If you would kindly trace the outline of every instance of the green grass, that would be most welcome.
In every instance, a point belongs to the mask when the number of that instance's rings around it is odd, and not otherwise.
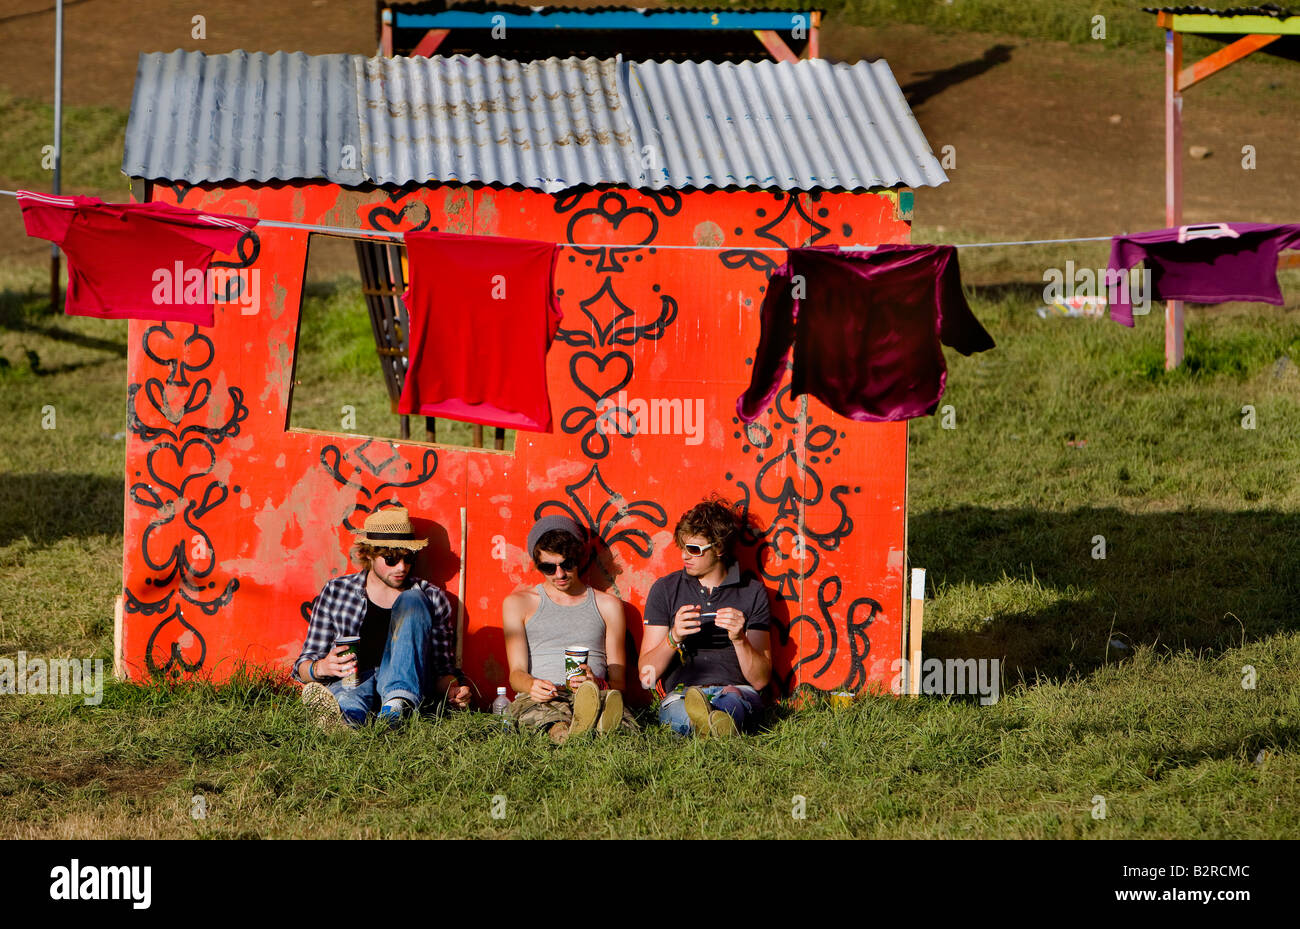
[[[309,283],[300,325],[300,345],[296,366],[290,426],[332,432],[356,433],[395,439],[400,438],[400,420],[392,410],[358,277],[342,273],[332,279]],[[436,425],[438,443],[467,447],[474,446],[472,427],[469,423],[439,418]],[[423,416],[410,417],[411,438],[421,441],[425,439],[425,421]],[[513,451],[516,430],[506,430],[504,448]],[[493,447],[494,429],[484,427],[484,446]]]
[[[121,200],[127,199],[129,184],[121,170],[127,115],[124,109],[102,106],[64,106],[63,118],[61,181],[65,190],[122,190]],[[18,98],[0,89],[0,176],[12,183],[38,190],[48,190],[52,182],[52,164],[43,148],[53,142],[53,108],[51,104]]]
[[[909,547],[910,563],[929,569],[926,656],[1003,658],[1003,699],[987,708],[965,699],[866,698],[850,708],[777,709],[757,737],[723,743],[679,741],[661,730],[556,748],[543,738],[502,734],[484,713],[420,722],[399,733],[316,733],[290,687],[248,677],[221,688],[109,685],[98,707],[72,697],[0,697],[0,837],[55,836],[898,837],[1285,837],[1300,828],[1300,641],[1295,612],[1300,562],[1300,493],[1293,467],[1298,438],[1296,349],[1300,334],[1294,273],[1283,279],[1292,307],[1190,308],[1187,371],[1163,373],[1161,327],[1153,315],[1130,331],[1106,321],[1038,318],[1042,257],[965,253],[974,309],[1000,343],[996,351],[968,359],[949,353],[956,430],[928,418],[911,424]],[[0,391],[0,655],[110,656],[112,600],[120,586],[125,331],[120,323],[47,315],[40,268],[0,270],[0,355],[10,360]],[[303,351],[321,367],[304,386],[339,378],[379,384],[364,348],[370,338],[348,284],[314,288],[305,314]],[[1245,403],[1258,410],[1255,430],[1240,427]],[[44,405],[56,408],[57,428],[39,428]],[[506,797],[505,819],[490,816],[494,795]],[[1106,536],[1106,559],[1092,558],[1096,534]],[[1106,819],[1092,817],[1094,795],[1106,798]],[[1241,687],[1246,665],[1256,669],[1256,689]],[[792,816],[796,795],[806,798],[806,819]]]
[[[111,686],[97,708],[70,698],[23,698],[0,703],[0,747],[11,761],[0,774],[0,836],[255,837],[512,837],[774,838],[1023,837],[1027,838],[1284,837],[1300,828],[1300,790],[1295,751],[1300,728],[1300,700],[1294,685],[1300,637],[1292,634],[1209,657],[1188,655],[1158,657],[1148,648],[1083,680],[1037,684],[988,708],[959,702],[867,698],[844,710],[822,705],[772,718],[770,730],[754,737],[720,742],[680,740],[660,729],[554,746],[541,735],[504,733],[487,714],[463,714],[438,722],[421,720],[398,732],[316,733],[290,690],[250,678],[217,689]],[[1260,677],[1257,690],[1239,686],[1244,663],[1253,663]],[[504,818],[492,817],[493,797],[505,797]],[[1093,818],[1096,796],[1105,797],[1106,817]],[[794,816],[798,796],[803,798],[804,818]]]

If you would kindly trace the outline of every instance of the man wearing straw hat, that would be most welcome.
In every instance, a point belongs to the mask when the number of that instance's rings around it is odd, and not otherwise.
[[[454,707],[467,708],[471,694],[454,663],[454,638],[449,601],[439,588],[413,575],[417,552],[426,547],[428,539],[417,539],[406,508],[395,506],[373,511],[365,520],[352,554],[363,570],[328,581],[312,604],[310,626],[301,654],[294,664],[294,676],[305,683],[302,699],[324,727],[362,726],[372,717],[393,726],[422,706],[446,700]],[[351,649],[337,640],[359,636]]]
[[[543,584],[517,589],[503,602],[503,628],[510,671],[509,682],[517,695],[509,712],[521,727],[547,731],[553,742],[562,743],[572,736],[594,729],[603,734],[620,727],[635,730],[637,725],[623,703],[626,660],[626,626],[622,602],[617,597],[588,587],[579,575],[587,555],[585,534],[573,520],[558,514],[541,518],[527,535],[527,553],[543,576]],[[571,676],[564,659],[573,646],[585,651],[586,658]]]

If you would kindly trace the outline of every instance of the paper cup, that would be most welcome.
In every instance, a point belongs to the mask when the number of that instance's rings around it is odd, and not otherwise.
[[[584,674],[580,666],[586,663],[588,659],[589,649],[585,647],[567,647],[565,651],[565,676],[566,684],[575,677]]]
[[[360,636],[347,636],[336,639],[335,644],[346,646],[345,651],[341,654],[356,656],[358,647],[360,640]],[[359,684],[355,671],[341,678],[344,689],[353,689]]]

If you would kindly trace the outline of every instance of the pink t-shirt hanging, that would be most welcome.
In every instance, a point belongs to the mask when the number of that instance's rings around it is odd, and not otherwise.
[[[397,412],[441,416],[493,426],[543,432],[550,431],[552,422],[546,380],[546,356],[562,317],[554,296],[553,277],[558,247],[552,243],[501,237],[419,232],[405,234],[409,266],[409,287],[404,297],[409,319],[408,367]]]
[[[1151,276],[1150,298],[1157,300],[1184,300],[1212,305],[1230,301],[1258,301],[1280,306],[1284,302],[1276,274],[1280,251],[1300,248],[1300,224],[1212,223],[1200,225],[1188,225],[1113,237],[1108,272],[1111,279],[1124,282],[1110,306],[1111,320],[1132,328],[1135,322],[1126,279],[1130,269],[1143,260]]]
[[[215,321],[208,267],[215,253],[232,251],[241,237],[257,223],[257,219],[199,212],[163,203],[110,204],[93,197],[76,196],[64,197],[19,190],[17,197],[28,235],[46,239],[61,247],[68,257],[68,289],[64,306],[67,314],[113,319],[129,318],[186,322],[211,327]]]

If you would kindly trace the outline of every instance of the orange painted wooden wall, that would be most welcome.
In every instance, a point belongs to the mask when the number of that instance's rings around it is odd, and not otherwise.
[[[747,428],[735,416],[735,399],[748,383],[767,275],[785,259],[781,248],[804,244],[906,242],[910,229],[895,192],[863,193],[539,191],[440,186],[395,193],[304,184],[153,187],[153,198],[192,208],[315,224],[389,230],[424,229],[609,245],[562,248],[555,282],[565,319],[547,364],[555,432],[520,434],[514,453],[294,431],[287,428],[308,232],[264,227],[244,237],[228,264],[260,270],[260,311],[251,316],[218,304],[215,327],[133,321],[130,330],[124,593],[119,657],[132,678],[225,678],[242,662],[287,669],[305,639],[307,606],[328,578],[352,571],[346,552],[367,511],[393,500],[407,506],[433,540],[417,570],[455,596],[461,559],[466,571],[464,668],[484,695],[507,680],[499,604],[518,584],[540,582],[522,550],[526,533],[537,516],[565,512],[590,528],[604,543],[587,579],[627,601],[631,636],[640,642],[642,605],[653,579],[681,567],[671,532],[681,512],[715,490],[745,505],[756,526],[741,561],[761,573],[772,592],[777,676],[782,693],[802,683],[826,690],[888,684],[900,649],[905,540],[906,424],[856,424],[783,389],[773,409]],[[682,434],[622,434],[597,428],[597,404],[623,390],[630,399],[703,399],[704,424],[698,445]],[[460,507],[467,508],[467,546],[461,551]],[[666,248],[692,244],[725,246],[715,252]]]

